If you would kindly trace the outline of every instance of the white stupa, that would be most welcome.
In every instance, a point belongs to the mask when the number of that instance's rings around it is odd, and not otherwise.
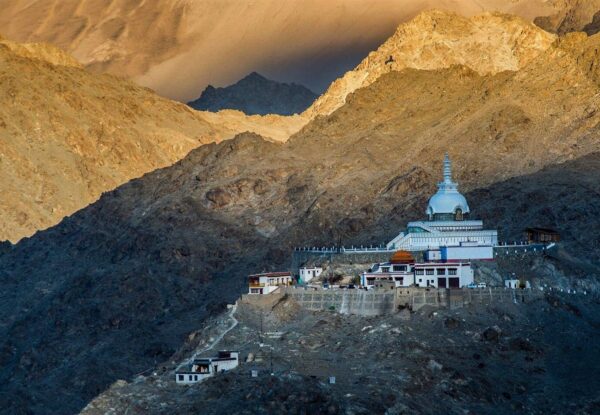
[[[408,223],[407,229],[387,244],[388,250],[396,250],[400,249],[414,251],[436,249],[442,246],[457,246],[465,244],[496,246],[498,242],[498,235],[496,230],[484,230],[482,220],[469,220],[470,209],[466,199],[458,190],[458,184],[452,181],[451,161],[446,153],[444,161],[443,174],[443,181],[438,184],[438,191],[430,198],[426,212],[428,220],[424,221],[417,221]]]
[[[430,221],[433,220],[453,220],[462,221],[471,212],[465,197],[459,192],[457,183],[452,181],[451,162],[447,153],[444,160],[443,176],[444,180],[438,184],[438,191],[430,198],[426,212]]]

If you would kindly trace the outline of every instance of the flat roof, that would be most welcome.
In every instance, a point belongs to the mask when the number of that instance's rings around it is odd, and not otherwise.
[[[264,273],[254,274],[249,275],[249,279],[251,277],[281,277],[290,276],[291,278],[291,273],[289,272],[268,272]]]
[[[529,227],[524,230],[529,231],[533,231],[544,232],[549,233],[558,234],[559,232],[553,229],[548,228],[536,227]]]
[[[211,362],[224,361],[228,361],[237,360],[236,358],[232,357],[211,357],[209,358],[200,358],[193,360],[194,364],[210,364]]]

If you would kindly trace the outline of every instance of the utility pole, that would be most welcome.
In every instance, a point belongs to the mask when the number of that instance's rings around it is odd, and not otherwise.
[[[263,312],[261,309],[260,314],[260,325],[259,340],[262,345],[263,341]]]

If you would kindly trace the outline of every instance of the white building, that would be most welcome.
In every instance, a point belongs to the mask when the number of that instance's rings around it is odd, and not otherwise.
[[[195,359],[189,370],[179,371],[176,372],[176,382],[179,384],[191,384],[200,382],[219,373],[233,369],[239,365],[239,352],[235,351],[220,351],[217,357]]]
[[[460,288],[465,287],[474,282],[473,273],[470,262],[442,262],[438,263],[427,262],[414,264],[415,285],[421,287],[448,288]]]
[[[443,181],[439,183],[437,193],[430,198],[426,212],[428,220],[409,222],[406,232],[402,232],[386,245],[388,250],[397,250],[420,251],[430,249],[436,249],[443,246],[449,247],[458,246],[463,242],[470,242],[480,245],[495,246],[498,242],[498,235],[496,230],[484,230],[482,220],[469,220],[470,208],[464,196],[459,192],[457,183],[452,182],[451,163],[447,153],[444,160]]]
[[[323,268],[322,267],[318,267],[314,266],[316,267],[300,267],[299,272],[300,282],[304,283],[308,283],[309,282],[313,279],[318,277],[322,274],[323,270]]]
[[[264,273],[251,275],[249,277],[249,294],[269,294],[276,290],[281,286],[287,286],[292,285],[292,275],[288,272],[272,272],[268,273]]]
[[[442,288],[461,288],[473,283],[473,271],[470,261],[461,259],[447,262],[439,260],[428,260],[424,262],[416,262],[408,251],[396,251],[389,262],[374,264],[368,272],[364,272],[361,276],[361,285],[368,288],[388,286],[391,281],[397,287],[407,287],[412,286]],[[439,250],[427,251],[427,257],[435,256],[440,254]]]

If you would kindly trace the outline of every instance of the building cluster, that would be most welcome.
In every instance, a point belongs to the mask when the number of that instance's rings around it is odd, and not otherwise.
[[[438,184],[438,191],[430,198],[425,212],[426,216],[424,220],[409,222],[406,229],[390,241],[382,252],[391,254],[388,262],[374,264],[360,276],[360,285],[367,289],[385,286],[405,287],[409,286],[443,288],[477,287],[474,281],[473,261],[494,261],[494,247],[498,247],[498,231],[491,229],[485,229],[483,221],[471,217],[471,211],[466,199],[458,190],[458,184],[452,179],[452,164],[446,153],[443,164],[443,179]],[[293,279],[291,273],[264,273],[250,276],[249,294],[267,294],[276,290],[280,287],[292,284]],[[554,230],[539,228],[528,228],[526,234],[529,243],[545,243],[559,241],[559,236]],[[323,268],[315,266],[299,268],[299,284],[307,284],[322,274]]]

